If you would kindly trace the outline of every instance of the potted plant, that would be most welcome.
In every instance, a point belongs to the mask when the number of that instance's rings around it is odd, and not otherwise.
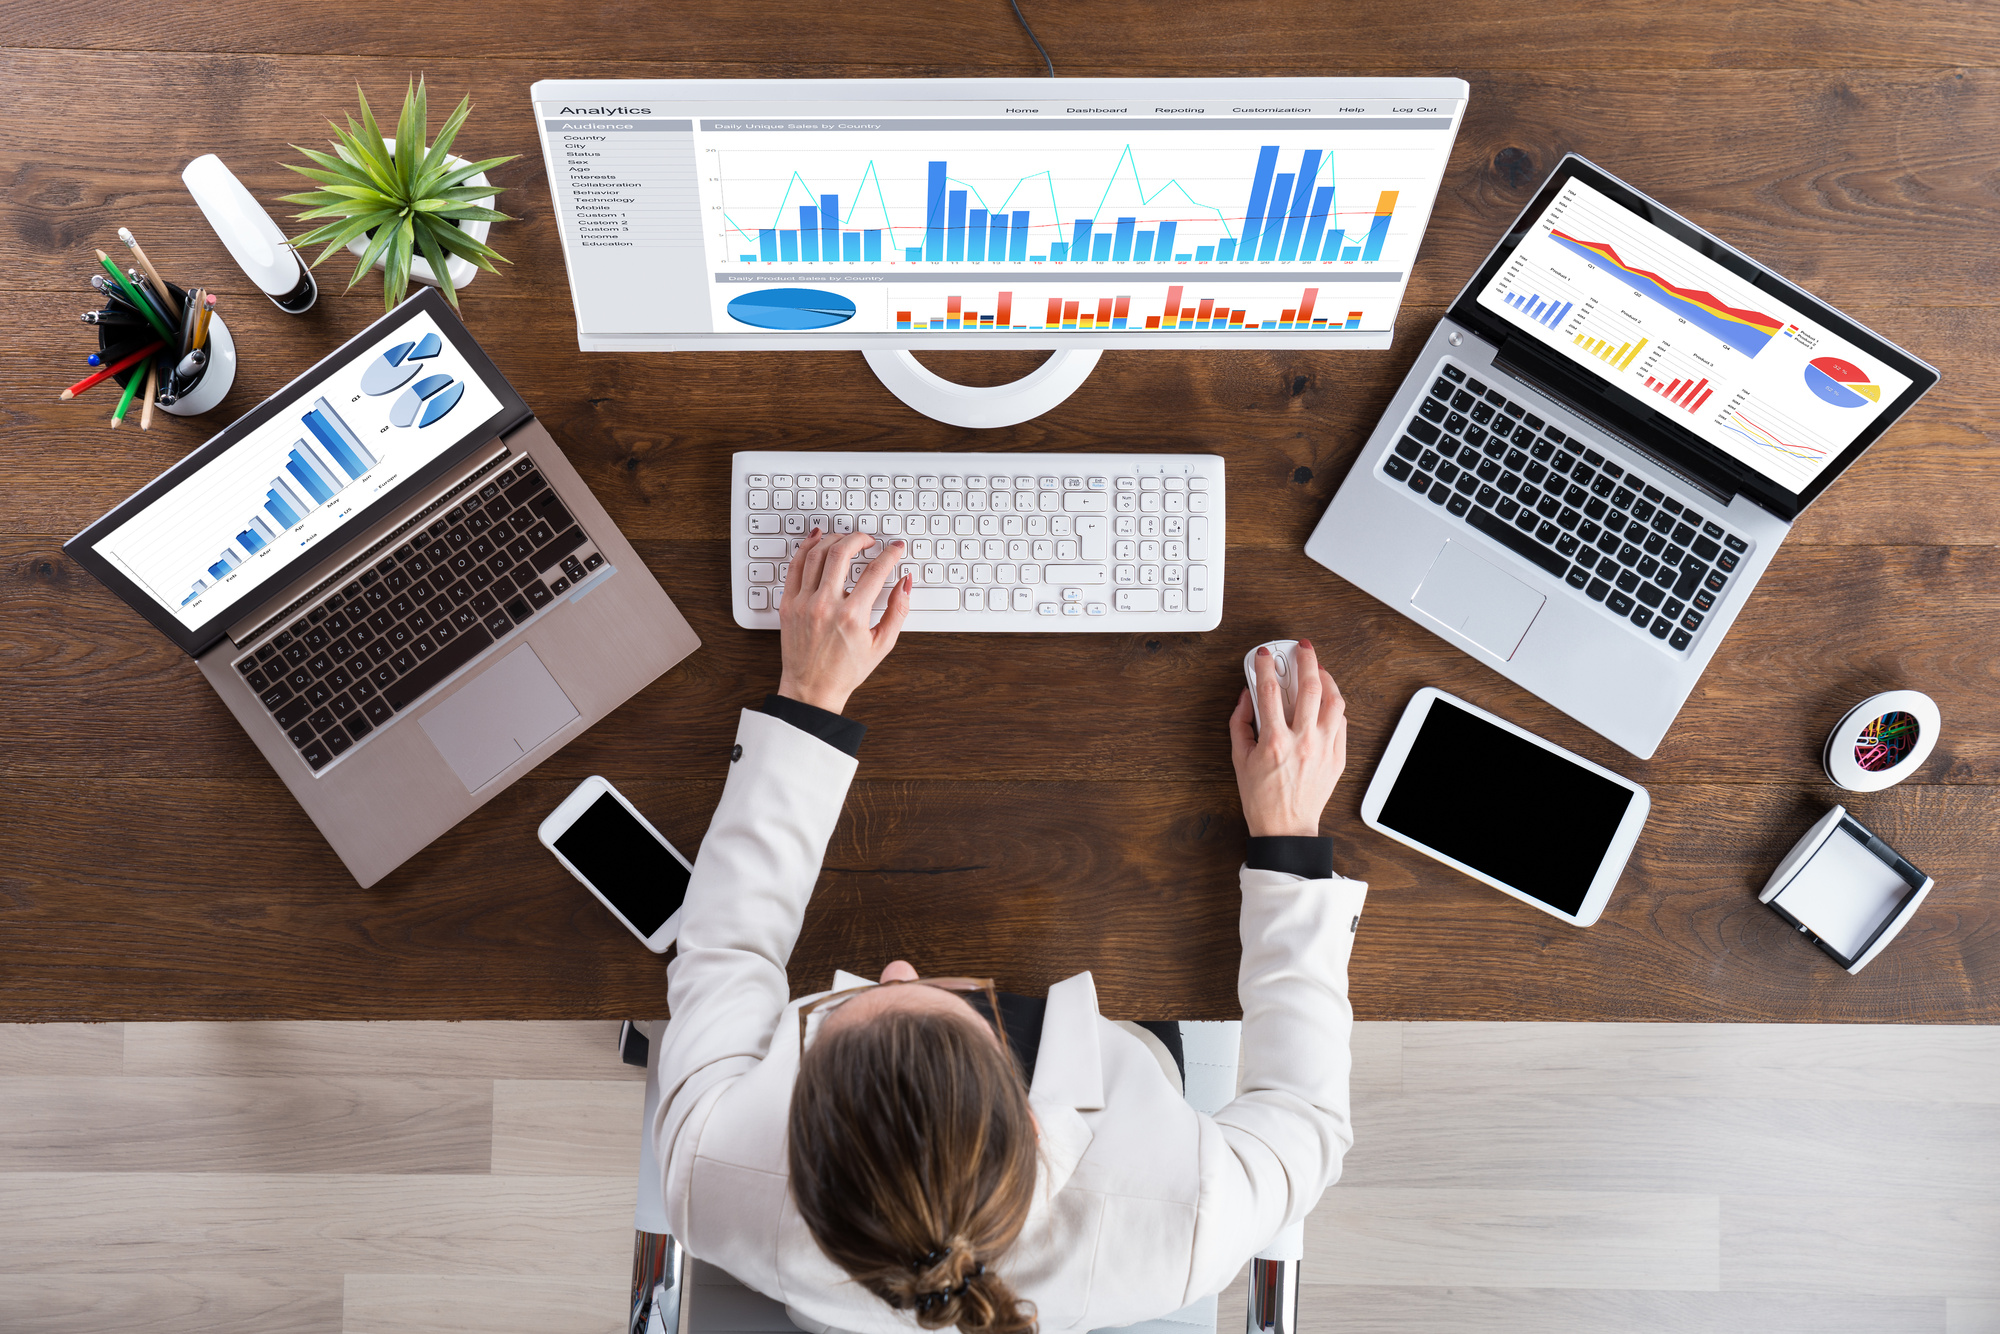
[[[325,241],[327,246],[311,263],[315,268],[343,244],[360,257],[347,289],[371,266],[383,268],[385,306],[392,309],[405,295],[411,279],[440,287],[456,309],[456,289],[471,281],[479,269],[497,272],[492,261],[507,260],[485,244],[491,223],[510,216],[477,203],[501,192],[485,177],[486,170],[514,160],[513,155],[472,163],[451,155],[449,149],[471,108],[469,95],[460,101],[429,148],[426,90],[421,77],[408,87],[394,139],[383,138],[364,93],[357,85],[361,122],[349,116],[345,130],[333,122],[333,155],[291,145],[317,166],[282,165],[320,184],[318,190],[281,197],[286,202],[310,206],[297,220],[333,219],[294,240],[301,247]]]

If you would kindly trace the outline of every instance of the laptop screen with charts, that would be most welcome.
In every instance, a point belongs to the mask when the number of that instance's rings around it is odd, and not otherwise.
[[[342,347],[66,545],[81,562],[190,653],[200,653],[261,604],[280,593],[478,445],[527,417],[527,409],[437,293],[428,289]]]
[[[532,92],[584,350],[968,346],[1075,347],[1264,345],[1386,347],[1467,99],[1459,79],[1276,79],[1211,80],[543,81]]]
[[[1502,346],[1502,363],[1569,396],[1675,455],[1672,461],[1727,492],[1743,490],[1786,519],[1795,516],[1937,380],[1935,371],[1718,240],[1577,158],[1561,165],[1453,306],[1451,315]]]

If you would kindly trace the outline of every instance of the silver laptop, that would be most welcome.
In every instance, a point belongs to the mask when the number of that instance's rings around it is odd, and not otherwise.
[[[1939,379],[1928,366],[1582,158],[1567,156],[1457,298],[1430,338],[1305,547],[1309,556],[1641,758],[1650,758],[1797,516]]]
[[[189,654],[359,882],[368,887],[695,649],[698,639],[544,429],[435,290],[423,289],[64,545],[66,551]]]

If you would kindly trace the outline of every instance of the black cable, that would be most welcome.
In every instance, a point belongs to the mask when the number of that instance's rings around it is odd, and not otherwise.
[[[1043,59],[1048,69],[1049,77],[1055,77],[1052,61],[1023,14],[1017,0],[1008,0],[1020,24]]]

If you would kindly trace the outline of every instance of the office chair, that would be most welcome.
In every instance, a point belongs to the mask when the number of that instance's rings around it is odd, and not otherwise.
[[[660,1175],[650,1136],[642,1132],[629,1334],[800,1334],[781,1304],[742,1285],[724,1271],[688,1255],[666,1229],[664,1203],[657,1190]],[[1245,1334],[1296,1334],[1304,1226],[1298,1224],[1282,1233],[1251,1262]],[[1181,1022],[1186,1073],[1184,1097],[1196,1110],[1212,1114],[1235,1097],[1241,1034],[1240,1021]],[[1212,1295],[1167,1315],[1119,1329],[1115,1334],[1217,1334],[1218,1296]],[[649,1127],[658,1102],[657,1037],[664,1025],[649,1025],[648,1077],[642,1127]]]

